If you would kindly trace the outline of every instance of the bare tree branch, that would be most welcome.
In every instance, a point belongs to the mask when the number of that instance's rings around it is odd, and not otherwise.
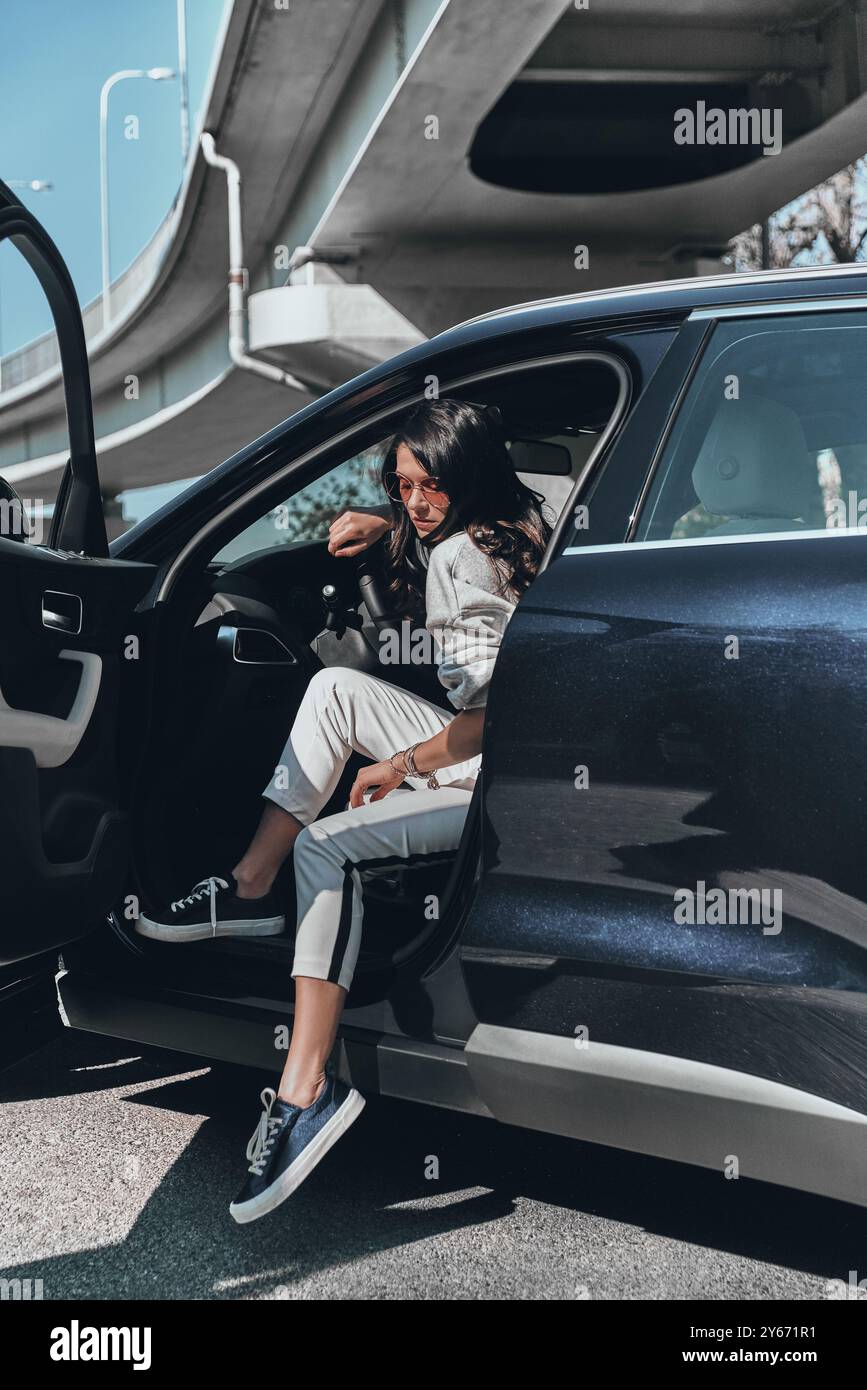
[[[769,219],[768,233],[769,268],[787,268],[799,257],[808,256],[811,261],[832,261],[844,264],[856,261],[862,252],[867,238],[867,218],[864,198],[860,195],[867,182],[867,161],[860,160],[855,164],[841,170]],[[737,270],[760,269],[762,261],[762,227],[758,224],[733,238],[730,244],[730,254]]]

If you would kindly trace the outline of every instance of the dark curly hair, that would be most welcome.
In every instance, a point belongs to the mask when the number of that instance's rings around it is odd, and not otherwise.
[[[537,571],[552,531],[541,511],[543,499],[519,480],[509,455],[501,416],[498,408],[477,406],[455,398],[421,402],[409,411],[388,444],[381,471],[383,487],[395,470],[397,450],[403,443],[428,474],[439,481],[450,502],[444,521],[421,542],[427,547],[460,530],[466,530],[475,545],[490,558],[499,577],[502,595],[516,600],[528,588]],[[392,576],[390,586],[400,612],[420,611],[423,605],[424,572],[416,557],[417,534],[403,503],[391,499],[393,526],[387,546],[387,557]]]

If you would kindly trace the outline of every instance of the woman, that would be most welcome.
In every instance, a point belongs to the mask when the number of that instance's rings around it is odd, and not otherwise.
[[[515,476],[497,413],[445,399],[413,407],[388,447],[381,476],[393,509],[387,550],[397,611],[419,612],[423,588],[428,630],[436,650],[439,676],[455,714],[371,675],[346,668],[325,668],[312,677],[272,780],[263,793],[268,802],[255,836],[229,878],[211,877],[161,913],[140,918],[138,931],[165,941],[193,940],[220,934],[249,936],[278,934],[285,925],[275,880],[291,851],[297,890],[297,925],[293,965],[295,1004],[291,1043],[279,1087],[262,1091],[263,1114],[247,1150],[249,1173],[230,1212],[239,1223],[256,1219],[286,1200],[362,1110],[365,1100],[341,1081],[328,1063],[359,950],[362,922],[361,867],[384,859],[440,856],[458,847],[480,761],[487,690],[502,635],[517,600],[534,577],[550,533],[536,496]],[[383,519],[350,512],[331,525],[332,553],[357,553],[390,528]],[[357,773],[346,811],[318,820],[354,750],[374,761]]]

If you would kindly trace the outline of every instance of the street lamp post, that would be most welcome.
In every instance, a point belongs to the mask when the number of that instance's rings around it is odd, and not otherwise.
[[[144,78],[156,81],[173,79],[177,74],[172,69],[165,67],[156,67],[147,70],[137,69],[120,70],[109,77],[102,86],[100,97],[100,197],[102,264],[102,325],[104,330],[110,318],[110,266],[108,206],[108,144],[107,125],[109,96],[114,86],[122,80],[134,78]]]
[[[185,0],[177,0],[178,66],[178,72],[180,88],[180,107],[182,162],[182,170],[185,170],[190,148],[190,125],[186,22],[186,11]]]

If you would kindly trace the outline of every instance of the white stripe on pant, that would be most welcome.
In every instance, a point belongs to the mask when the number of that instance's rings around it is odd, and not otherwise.
[[[292,974],[329,980],[349,989],[360,948],[363,909],[359,868],[393,862],[428,860],[454,852],[459,844],[480,762],[480,756],[439,772],[440,790],[430,790],[422,779],[407,779],[412,790],[399,788],[380,801],[314,820],[335,789],[352,750],[378,762],[410,744],[429,739],[451,722],[453,714],[378,678],[349,668],[324,668],[311,679],[271,783],[263,794],[306,826],[295,840],[293,853],[297,895],[297,927]]]

